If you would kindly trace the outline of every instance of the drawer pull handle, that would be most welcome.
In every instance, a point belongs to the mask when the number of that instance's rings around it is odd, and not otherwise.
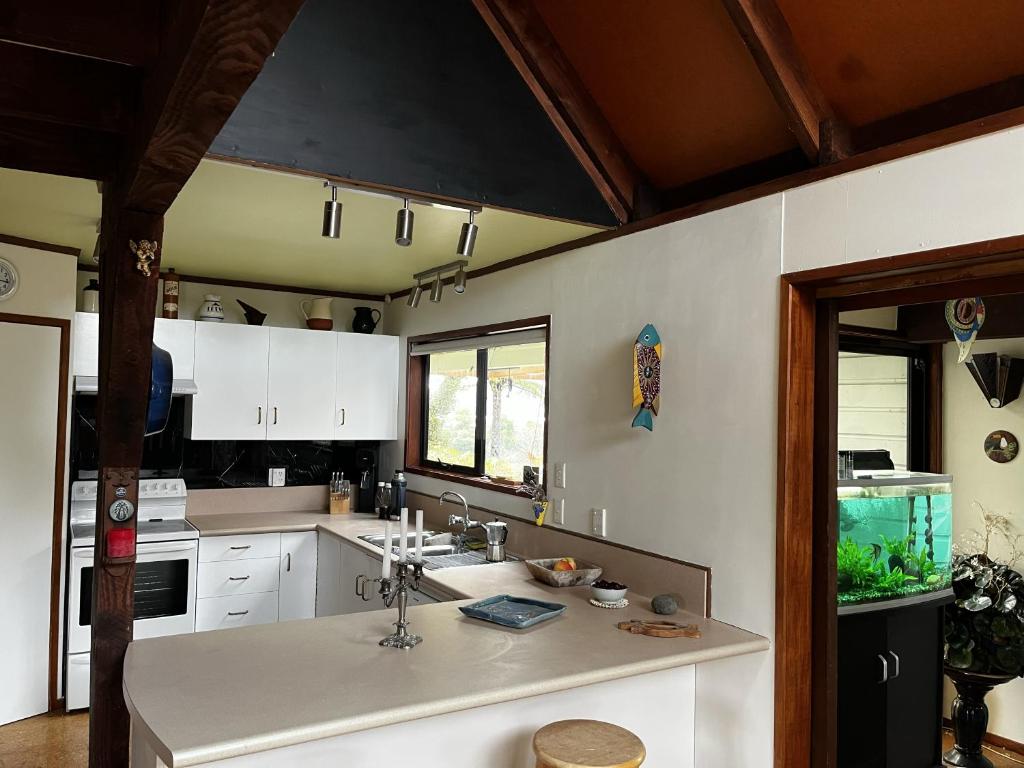
[[[228,612],[228,616],[241,616],[246,615],[250,612],[247,610],[243,610],[245,611],[230,611]]]
[[[234,550],[246,550],[250,549],[252,545],[239,545],[237,546],[230,546],[229,549]]]
[[[231,581],[243,581],[247,580],[251,577],[247,575],[248,576],[234,577],[228,577],[230,582]]]

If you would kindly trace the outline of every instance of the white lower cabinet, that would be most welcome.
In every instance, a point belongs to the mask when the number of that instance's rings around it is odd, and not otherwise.
[[[318,535],[314,530],[309,532],[281,533],[281,555],[279,565],[279,621],[311,618],[315,617],[316,595],[317,589]]]
[[[369,583],[366,588],[367,596],[371,599],[365,601],[356,594],[356,578],[361,575],[371,580],[381,576],[381,561],[334,536],[322,535],[318,543],[318,557],[316,613],[318,617],[369,611],[385,608],[378,592],[379,584]]]
[[[196,631],[202,631],[313,617],[315,613],[317,578],[317,533],[313,531],[207,537],[200,538],[196,612]]]
[[[214,597],[197,600],[196,632],[269,623],[278,621],[278,595],[275,591],[251,594],[233,595],[222,597]]]

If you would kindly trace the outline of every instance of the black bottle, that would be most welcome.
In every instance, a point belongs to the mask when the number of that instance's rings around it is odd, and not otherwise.
[[[394,519],[398,519],[400,515],[401,510],[407,506],[406,501],[406,495],[407,481],[402,471],[396,469],[393,479],[391,483],[392,489],[390,511],[390,516]]]

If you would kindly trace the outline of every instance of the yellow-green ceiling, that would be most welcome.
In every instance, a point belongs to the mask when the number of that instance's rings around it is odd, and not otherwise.
[[[411,286],[413,273],[453,260],[464,212],[416,205],[413,245],[402,248],[394,243],[395,218],[400,200],[339,190],[343,208],[342,237],[336,241],[320,236],[324,200],[328,198],[320,180],[209,160],[204,160],[170,209],[165,220],[162,266],[184,274],[328,290],[379,293],[394,292]],[[101,199],[94,182],[0,168],[0,233],[82,249],[82,263],[91,263]],[[590,234],[596,228],[486,208],[475,219],[481,229],[469,270],[478,268]]]

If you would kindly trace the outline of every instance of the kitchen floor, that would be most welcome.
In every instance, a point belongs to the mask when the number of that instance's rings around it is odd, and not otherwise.
[[[88,712],[70,715],[42,715],[0,727],[0,768],[88,768]],[[1024,756],[998,748],[986,746],[986,754],[992,761],[995,768],[1019,768],[1024,765]],[[943,738],[943,751],[952,747],[952,732],[945,728]]]
[[[88,764],[88,712],[70,715],[42,715],[6,725],[0,727],[0,768],[86,768]]]

